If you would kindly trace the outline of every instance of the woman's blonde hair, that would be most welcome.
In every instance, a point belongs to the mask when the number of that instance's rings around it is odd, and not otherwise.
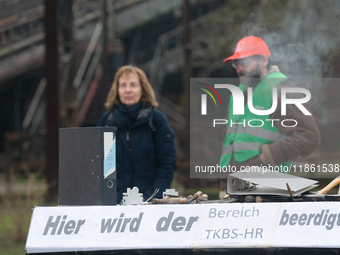
[[[107,110],[111,110],[115,107],[114,106],[118,104],[119,100],[118,89],[119,78],[124,74],[128,74],[132,73],[137,75],[139,77],[140,83],[142,87],[142,92],[141,101],[144,102],[148,102],[154,107],[158,107],[158,104],[155,98],[155,93],[144,72],[139,68],[131,65],[126,65],[128,66],[124,66],[120,67],[116,73],[114,80],[106,100],[105,106]]]

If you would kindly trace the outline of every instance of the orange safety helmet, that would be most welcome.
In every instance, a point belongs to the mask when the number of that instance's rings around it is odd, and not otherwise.
[[[226,63],[232,60],[237,59],[249,57],[255,55],[265,55],[269,57],[271,56],[270,51],[267,45],[261,38],[253,36],[248,36],[243,38],[237,43],[234,54],[228,58],[224,59],[224,63]]]

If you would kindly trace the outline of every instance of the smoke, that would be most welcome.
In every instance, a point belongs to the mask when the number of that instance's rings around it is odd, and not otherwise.
[[[247,18],[242,27],[242,32],[244,36],[249,35],[259,36],[267,43],[271,51],[273,64],[278,65],[281,71],[289,77],[294,77],[307,78],[300,82],[297,86],[306,88],[312,92],[312,99],[308,104],[316,114],[317,121],[323,125],[328,124],[340,123],[340,115],[338,111],[334,113],[334,109],[339,109],[340,105],[334,106],[335,99],[340,97],[337,80],[329,81],[328,77],[339,77],[340,74],[335,72],[334,63],[336,63],[336,57],[340,58],[340,51],[338,53],[340,33],[338,26],[340,19],[339,13],[340,7],[340,1],[324,0],[325,1],[310,0],[289,1],[261,1],[257,9],[252,12]]]
[[[260,36],[268,45],[272,53],[272,59],[274,63],[279,65],[281,70],[290,76],[297,77],[304,77],[309,76],[318,77],[322,77],[326,74],[331,75],[329,63],[329,54],[339,46],[339,34],[340,32],[338,28],[339,18],[340,1],[324,0],[326,1],[310,0],[300,0],[298,1],[289,1],[283,6],[275,6],[274,1],[262,1],[257,10],[249,15],[242,29],[243,34]]]

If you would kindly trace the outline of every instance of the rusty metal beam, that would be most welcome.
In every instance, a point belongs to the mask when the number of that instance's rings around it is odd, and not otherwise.
[[[46,78],[47,83],[46,86],[46,145],[47,150],[46,161],[46,176],[48,184],[48,190],[46,198],[46,201],[51,202],[56,201],[58,192],[58,140],[59,122],[58,81],[58,65],[57,20],[57,0],[45,0],[45,18],[45,28],[46,38],[45,36],[46,50],[45,58]]]

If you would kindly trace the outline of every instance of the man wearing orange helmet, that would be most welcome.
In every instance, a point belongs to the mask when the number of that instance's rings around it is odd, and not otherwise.
[[[271,114],[265,115],[255,115],[249,111],[246,92],[248,88],[252,87],[252,98],[255,109],[270,109],[272,105],[272,89],[276,87],[279,92],[282,87],[292,87],[292,83],[288,80],[286,76],[280,72],[278,66],[272,66],[270,58],[271,54],[267,45],[261,38],[253,36],[249,36],[243,38],[237,43],[234,54],[223,61],[226,63],[232,61],[232,65],[235,67],[241,83],[239,87],[242,91],[244,95],[246,108],[242,116],[233,114],[233,97],[231,96],[226,120],[228,118],[227,130],[220,160],[220,166],[235,166],[238,171],[243,166],[272,166],[287,165],[289,160],[293,160],[299,156],[306,156],[312,153],[318,146],[320,142],[320,134],[313,116],[309,115],[305,115],[294,105],[289,105],[285,116],[281,116],[281,103],[279,98],[277,109]],[[248,123],[252,118],[261,121],[266,124],[260,127],[238,125],[230,126],[230,123]],[[293,119],[298,123],[295,127],[279,125],[283,119]],[[267,119],[276,120],[271,122]]]
[[[235,53],[231,56],[225,59],[224,58],[224,63],[231,61],[233,66],[236,70],[239,76],[241,84],[252,87],[256,86],[259,81],[258,79],[262,79],[267,76],[270,66],[270,50],[266,44],[261,38],[253,36],[245,37],[238,42],[235,49]]]

